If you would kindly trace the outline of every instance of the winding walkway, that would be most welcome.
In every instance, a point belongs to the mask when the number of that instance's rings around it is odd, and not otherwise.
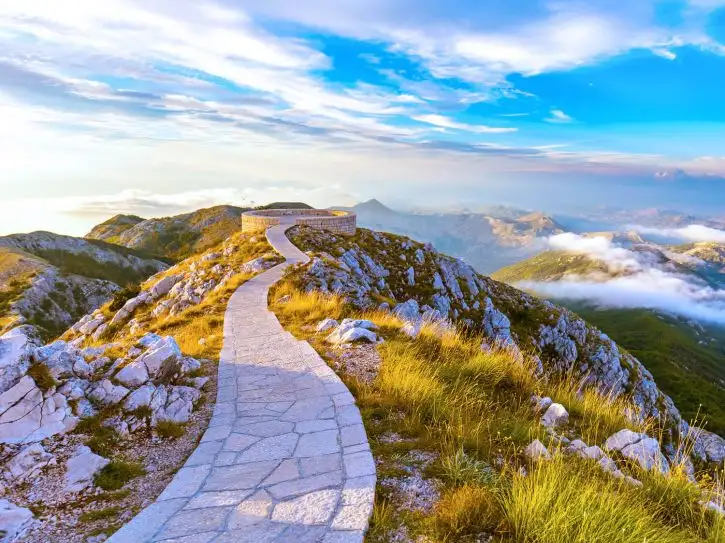
[[[345,385],[307,342],[298,340],[284,330],[267,305],[268,289],[281,278],[286,267],[309,259],[284,236],[291,222],[267,229],[267,240],[287,261],[247,281],[232,295],[225,314],[224,343],[220,361],[217,402],[209,426],[199,445],[159,498],[109,539],[109,543],[177,542],[190,543],[295,542],[349,543],[361,542],[372,511],[375,485],[375,466],[358,408]]]

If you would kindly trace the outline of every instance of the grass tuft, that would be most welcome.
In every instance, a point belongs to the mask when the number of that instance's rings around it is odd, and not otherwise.
[[[157,423],[155,430],[160,437],[167,439],[176,439],[182,437],[185,433],[185,426],[182,424],[166,420],[162,420]]]
[[[47,391],[56,386],[58,384],[46,364],[42,363],[33,363],[27,371],[27,375],[31,377],[42,391]]]
[[[95,477],[95,485],[103,489],[112,491],[121,489],[126,483],[135,478],[146,474],[142,464],[138,463],[128,462],[121,460],[113,460],[100,471]]]

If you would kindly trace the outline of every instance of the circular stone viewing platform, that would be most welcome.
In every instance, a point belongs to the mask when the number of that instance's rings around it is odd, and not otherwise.
[[[248,211],[242,214],[242,231],[246,233],[261,232],[272,226],[280,224],[301,225],[327,230],[333,233],[352,236],[356,233],[356,214],[350,211],[336,210],[302,209],[270,209],[266,210],[256,210]]]

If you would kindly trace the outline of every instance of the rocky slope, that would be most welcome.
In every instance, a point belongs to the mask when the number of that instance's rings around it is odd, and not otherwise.
[[[43,346],[28,326],[17,327],[0,337],[0,469],[4,475],[6,504],[0,504],[0,529],[6,530],[7,541],[13,541],[16,534],[27,533],[23,541],[83,542],[91,529],[113,531],[116,514],[107,519],[99,511],[125,509],[123,520],[154,498],[195,446],[211,412],[202,402],[204,393],[215,391],[215,365],[222,343],[223,316],[227,299],[242,282],[279,261],[264,240],[238,234],[219,245],[155,275],[143,283],[138,293],[105,305],[80,319],[57,341]],[[101,491],[118,489],[135,476],[134,491],[116,498]],[[34,521],[29,505],[41,518]],[[173,437],[177,440],[167,445],[165,439]]]
[[[167,267],[165,263],[110,244],[41,232],[0,237],[0,332],[25,323],[33,325],[37,333],[46,338],[52,337],[63,331],[82,315],[97,308],[128,284],[136,283]]]
[[[405,213],[392,210],[376,200],[371,200],[350,208],[357,213],[359,225],[373,229],[391,232],[434,244],[439,250],[463,258],[481,272],[488,273],[538,252],[542,246],[542,239],[564,230],[550,217],[538,212],[530,213],[505,209],[483,213],[462,212],[440,213]]]
[[[725,441],[711,434],[691,431],[671,399],[658,388],[651,373],[633,356],[621,348],[610,338],[572,312],[476,273],[470,265],[437,252],[434,248],[403,237],[360,229],[354,238],[345,238],[298,228],[291,232],[291,238],[298,246],[314,255],[310,264],[297,272],[296,280],[302,288],[342,294],[360,308],[383,307],[412,322],[423,320],[437,321],[450,319],[486,336],[489,343],[519,352],[533,352],[538,359],[540,372],[568,374],[615,396],[625,395],[631,398],[642,415],[659,419],[667,426],[665,441],[673,443],[678,435],[702,435],[696,452],[701,460],[720,464],[725,458]]]

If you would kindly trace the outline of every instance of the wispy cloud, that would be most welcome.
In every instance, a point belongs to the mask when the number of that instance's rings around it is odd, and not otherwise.
[[[420,122],[425,123],[439,127],[478,133],[506,133],[515,132],[519,129],[508,127],[494,127],[483,125],[475,125],[458,122],[450,118],[441,115],[431,114],[414,116],[413,119]]]
[[[558,109],[552,109],[550,112],[550,116],[544,120],[550,123],[566,124],[574,122],[574,119],[569,115]]]

